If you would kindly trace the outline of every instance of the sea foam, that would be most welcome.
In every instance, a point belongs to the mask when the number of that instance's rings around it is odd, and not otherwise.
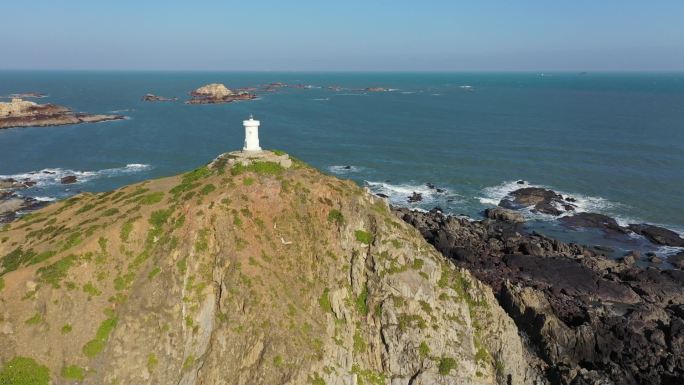
[[[61,184],[61,178],[68,176],[74,176],[78,179],[76,183],[81,183],[96,179],[112,177],[149,170],[151,166],[147,164],[132,163],[125,166],[126,167],[111,168],[94,171],[85,171],[57,168],[47,168],[37,171],[33,171],[9,175],[0,175],[0,179],[13,179],[18,181],[29,180],[36,183],[35,187],[44,187]]]

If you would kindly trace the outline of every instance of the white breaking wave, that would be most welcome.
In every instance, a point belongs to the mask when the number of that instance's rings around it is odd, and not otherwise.
[[[499,185],[486,188],[482,190],[482,196],[476,197],[482,204],[497,206],[501,200],[507,197],[514,191],[522,188],[531,187],[548,189],[556,192],[564,197],[570,197],[576,200],[573,202],[566,202],[575,206],[575,210],[561,215],[562,216],[569,215],[580,212],[588,212],[605,213],[622,205],[612,202],[602,197],[586,196],[581,194],[569,193],[557,190],[548,186],[531,184],[527,182],[520,184],[516,181],[508,181]],[[555,219],[556,217],[550,215],[533,213],[528,210],[520,210],[523,214],[540,219]],[[632,221],[628,223],[636,223]]]
[[[31,181],[36,183],[36,187],[42,187],[61,184],[61,178],[68,176],[74,176],[78,179],[76,183],[80,183],[101,178],[106,178],[149,170],[152,166],[145,164],[132,163],[134,164],[129,164],[124,167],[106,169],[95,171],[81,171],[58,168],[48,168],[37,171],[33,171],[29,172],[10,175],[0,175],[0,179],[13,179],[19,181]]]
[[[329,98],[315,98],[311,100],[320,101],[327,101],[331,99]]]
[[[335,174],[343,174],[354,173],[358,172],[362,170],[362,167],[353,166],[349,165],[333,165],[328,168],[330,172],[331,172]]]
[[[387,196],[391,203],[399,206],[414,205],[425,205],[429,206],[442,205],[448,205],[453,203],[459,201],[459,196],[446,189],[439,188],[431,188],[424,184],[420,185],[406,184],[401,184],[395,185],[383,182],[378,182],[364,181],[367,188],[375,194],[381,194]],[[415,193],[420,194],[422,198],[419,202],[409,202],[409,198]]]

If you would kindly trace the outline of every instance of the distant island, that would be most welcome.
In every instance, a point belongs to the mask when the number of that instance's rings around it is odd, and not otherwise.
[[[155,102],[161,102],[176,101],[179,99],[176,97],[169,97],[159,96],[154,94],[148,93],[141,98],[142,101]]]
[[[201,87],[191,92],[190,94],[192,98],[184,103],[189,104],[214,104],[229,103],[235,101],[257,99],[256,95],[244,90],[235,92],[227,88],[224,84],[213,83]]]
[[[107,115],[97,114],[75,113],[69,108],[53,104],[39,104],[19,98],[14,98],[9,102],[0,102],[0,129],[19,127],[39,127],[98,122],[123,119],[123,115]]]

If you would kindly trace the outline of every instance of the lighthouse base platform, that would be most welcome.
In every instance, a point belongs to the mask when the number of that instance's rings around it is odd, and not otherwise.
[[[271,162],[279,164],[282,168],[290,168],[292,165],[292,160],[290,159],[288,154],[265,150],[260,151],[234,151],[226,153],[220,155],[209,164],[209,168],[216,168],[235,165],[239,163],[244,166],[248,166],[253,163],[260,162]]]

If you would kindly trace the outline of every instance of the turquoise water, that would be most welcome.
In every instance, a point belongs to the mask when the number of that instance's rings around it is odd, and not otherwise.
[[[512,182],[521,179],[577,197],[583,210],[607,213],[625,223],[645,221],[684,230],[684,74],[528,74],[460,73],[448,74],[386,73],[36,72],[0,72],[0,95],[22,92],[40,92],[50,95],[39,102],[52,102],[90,113],[121,112],[130,120],[86,125],[0,130],[0,174],[6,176],[48,169],[61,173],[88,171],[80,184],[65,186],[53,183],[48,176],[26,195],[60,198],[79,191],[102,191],[144,179],[175,174],[202,165],[221,152],[241,148],[243,137],[241,121],[251,113],[262,122],[260,132],[262,147],[282,149],[327,172],[338,174],[390,196],[395,203],[404,204],[412,191],[423,192],[425,200],[417,206],[427,209],[437,205],[450,212],[475,216],[517,186]],[[272,93],[261,93],[260,100],[222,105],[192,105],[142,102],[139,98],[147,92],[186,99],[188,91],[214,81],[232,88],[255,86],[272,82],[297,83],[323,88],[284,88]],[[391,92],[364,93],[355,89],[375,86],[390,88]],[[429,182],[447,190],[441,194],[424,186]],[[351,89],[335,92],[325,88],[333,85]]]

